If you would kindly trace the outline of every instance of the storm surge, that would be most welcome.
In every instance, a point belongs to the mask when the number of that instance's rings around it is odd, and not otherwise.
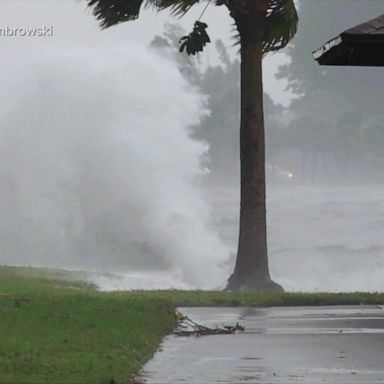
[[[228,274],[222,265],[228,257],[228,251],[212,226],[210,206],[204,198],[197,179],[204,174],[202,158],[207,155],[207,144],[191,138],[190,129],[206,113],[204,97],[187,85],[174,64],[145,49],[130,45],[128,49],[110,47],[97,50],[79,49],[31,52],[28,60],[18,63],[2,61],[0,79],[1,118],[0,133],[0,264],[33,265],[91,270],[101,273],[113,272],[138,274],[142,271],[151,271],[152,276],[167,274],[165,285],[206,288],[222,287]]]

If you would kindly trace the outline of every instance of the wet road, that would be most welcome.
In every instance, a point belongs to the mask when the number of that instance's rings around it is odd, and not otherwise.
[[[211,326],[226,324],[232,325],[238,321],[246,327],[246,331],[241,334],[184,338],[172,336],[168,336],[163,343],[161,349],[145,367],[142,376],[144,382],[149,384],[182,383],[194,384],[229,383],[264,383],[304,383],[311,384],[336,383],[340,384],[357,383],[384,383],[384,307],[376,306],[339,306],[337,307],[286,307],[262,309],[254,308],[180,308],[181,311],[197,322]]]

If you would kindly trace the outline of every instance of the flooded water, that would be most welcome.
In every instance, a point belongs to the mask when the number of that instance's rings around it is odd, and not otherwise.
[[[360,187],[333,188],[335,187],[284,189],[271,191],[269,206],[269,241],[272,273],[290,290],[330,290],[335,291],[374,290],[384,290],[383,274],[384,268],[384,187]]]
[[[329,291],[384,290],[384,282],[382,278],[384,271],[384,186],[314,186],[281,185],[269,187],[267,192],[268,220],[268,238],[271,275],[288,290]],[[215,191],[212,201],[218,214],[216,224],[226,245],[235,252],[237,237],[238,216],[237,189],[227,188]]]
[[[326,186],[319,187],[290,185],[270,186],[268,193],[268,232],[270,267],[273,278],[284,286],[285,290],[300,291],[377,291],[384,290],[384,281],[382,277],[384,272],[384,186],[348,186],[344,187]],[[218,232],[228,252],[232,254],[232,258],[228,259],[225,271],[229,274],[233,266],[237,243],[238,225],[238,192],[236,188],[212,188],[207,195],[212,207],[214,218],[214,227]],[[151,288],[195,288],[183,280],[176,273],[164,271],[160,272],[137,272],[110,276],[106,278],[99,275],[94,278],[102,289]]]

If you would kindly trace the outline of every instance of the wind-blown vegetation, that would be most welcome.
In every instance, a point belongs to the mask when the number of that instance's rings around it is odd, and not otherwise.
[[[212,5],[226,7],[236,27],[240,49],[240,169],[240,217],[238,251],[234,271],[228,280],[227,290],[282,291],[283,287],[271,280],[268,262],[266,227],[265,149],[263,94],[262,59],[269,52],[280,50],[287,45],[297,32],[298,18],[294,0],[246,0],[240,1],[220,0],[212,3]],[[117,0],[86,0],[95,17],[99,20],[101,28],[106,28],[139,18],[142,7],[151,7],[159,11],[167,9],[174,15],[183,16],[195,5],[199,4],[201,0],[139,0],[132,2]],[[205,30],[208,26],[198,19],[191,34],[181,37],[181,52],[185,48],[188,54],[199,53],[210,39]]]

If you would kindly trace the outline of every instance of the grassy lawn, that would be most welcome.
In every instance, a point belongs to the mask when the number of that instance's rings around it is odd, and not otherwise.
[[[384,293],[314,293],[271,293],[267,294],[203,291],[141,291],[108,293],[98,292],[91,285],[81,282],[82,275],[78,273],[44,269],[0,267],[0,383],[127,383],[129,377],[138,371],[145,362],[151,357],[165,335],[171,331],[175,324],[174,308],[178,306],[266,306],[360,304],[384,304]]]
[[[130,375],[137,372],[140,368],[153,354],[165,334],[171,331],[174,325],[174,309],[168,301],[148,296],[135,297],[126,295],[101,293],[84,284],[50,280],[51,273],[43,270],[43,278],[38,278],[36,271],[26,269],[0,268],[0,383],[112,383],[126,383]]]
[[[269,307],[274,306],[308,306],[331,305],[351,305],[374,304],[384,304],[384,292],[378,293],[357,292],[351,293],[271,293],[237,292],[211,291],[193,291],[169,290],[167,291],[137,291],[125,294],[134,297],[146,297],[162,299],[169,301],[176,307],[203,307],[207,306],[226,307],[230,306],[234,307],[241,306]]]

